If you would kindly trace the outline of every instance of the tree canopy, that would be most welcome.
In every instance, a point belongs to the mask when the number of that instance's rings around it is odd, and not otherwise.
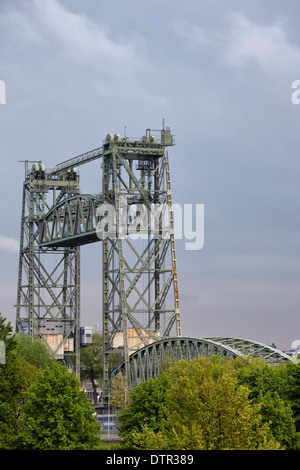
[[[51,366],[54,361],[53,357],[50,352],[46,345],[39,339],[32,341],[31,337],[21,334],[16,336],[16,354],[26,360],[26,361],[39,369],[44,369]]]
[[[36,381],[28,390],[25,395],[25,403],[23,407],[24,417],[23,429],[19,436],[18,442],[21,449],[44,450],[94,450],[99,448],[100,443],[99,432],[100,428],[93,413],[85,392],[80,390],[79,383],[73,371],[69,371],[66,367],[56,363],[52,367],[38,372]]]
[[[81,349],[80,356],[80,373],[81,379],[86,379],[91,381],[93,387],[94,393],[94,401],[97,402],[97,385],[101,383],[102,379],[103,365],[102,353],[103,349],[103,340],[101,335],[94,333],[92,336],[92,344],[88,346]]]
[[[222,361],[217,357],[211,358],[201,357],[190,362],[182,361],[175,362],[170,371],[164,373],[156,379],[141,384],[131,392],[131,406],[125,408],[119,415],[120,431],[128,448],[155,450],[171,449],[178,450],[220,450],[227,449],[260,450],[292,449],[299,448],[299,435],[296,430],[290,402],[286,398],[286,389],[287,371],[286,367],[272,367],[259,360],[250,361],[242,359],[226,360]]]
[[[161,376],[143,383],[131,391],[126,390],[123,378],[118,375],[112,383],[111,404],[119,408],[125,407],[119,414],[120,434],[124,439],[122,446],[128,449],[170,450],[225,449],[300,449],[300,364],[296,362],[273,367],[258,359],[246,359],[222,360],[218,357],[201,357],[188,362],[184,361],[172,362],[172,367],[161,367]],[[0,363],[0,449],[90,450],[102,448],[97,422],[85,393],[81,391],[78,379],[73,372],[54,361],[42,341],[33,341],[27,337],[13,334],[11,325],[0,314],[0,341],[5,342],[6,352],[5,363]],[[99,380],[101,376],[101,337],[97,335],[94,346],[82,350],[82,375]]]
[[[59,364],[53,359],[44,343],[40,341],[34,341],[25,335],[13,335],[12,328],[0,314],[0,337],[6,346],[6,359],[5,364],[0,364],[0,449],[35,449],[40,450],[47,449],[52,450],[75,449],[93,450],[100,447],[99,427],[85,392],[80,390],[79,382],[73,371],[69,371],[65,366]]]

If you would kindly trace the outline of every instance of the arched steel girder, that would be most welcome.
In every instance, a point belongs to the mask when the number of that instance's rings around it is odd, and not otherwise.
[[[258,357],[273,365],[291,361],[290,357],[279,351],[266,345],[248,340],[229,338],[213,338],[209,339],[205,338],[175,337],[171,337],[148,345],[138,350],[130,356],[129,360],[131,383],[133,388],[151,378],[155,378],[159,376],[161,372],[161,368],[164,363],[169,362],[171,367],[172,361],[183,359],[189,361],[193,358],[218,356],[223,359],[233,359],[237,357]],[[119,372],[124,373],[125,363],[121,363],[114,373],[115,374]]]
[[[210,340],[223,345],[225,347],[229,347],[234,350],[245,356],[258,357],[264,360],[267,364],[275,365],[279,363],[283,363],[290,362],[291,360],[290,356],[275,348],[274,347],[250,340],[239,338],[213,337],[215,338],[210,338]]]
[[[65,246],[70,247],[82,245],[99,241],[96,231],[98,219],[97,210],[103,199],[101,195],[81,194],[65,198],[53,207],[44,217],[39,220],[39,233],[40,237],[39,242],[40,247],[50,248],[63,247]]]

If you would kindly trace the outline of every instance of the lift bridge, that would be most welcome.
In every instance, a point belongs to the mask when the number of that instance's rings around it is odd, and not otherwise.
[[[260,357],[273,364],[290,360],[289,356],[269,346],[240,338],[191,338],[182,336],[180,315],[169,163],[167,147],[174,145],[174,137],[168,127],[158,131],[147,129],[144,137],[137,139],[108,134],[101,147],[65,161],[48,171],[42,162],[25,161],[25,177],[23,189],[16,315],[16,331],[43,340],[56,359],[71,367],[79,374],[80,366],[80,246],[101,241],[102,245],[103,401],[107,401],[113,367],[123,373],[130,387],[158,375],[163,361],[182,358],[189,360],[194,357],[217,355],[228,358],[251,356]],[[77,167],[97,159],[101,159],[102,179],[102,194],[81,194]]]

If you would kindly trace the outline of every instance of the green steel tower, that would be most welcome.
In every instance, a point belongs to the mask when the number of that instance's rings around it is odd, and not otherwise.
[[[159,140],[154,137],[149,129],[141,140],[122,139],[119,135],[108,135],[103,146],[103,158],[102,209],[99,214],[103,217],[98,223],[98,234],[102,240],[103,252],[103,320],[104,354],[103,393],[105,400],[110,378],[109,365],[112,354],[121,351],[125,365],[124,369],[127,382],[130,387],[132,372],[129,363],[130,356],[137,350],[171,335],[181,337],[180,317],[177,274],[168,154],[165,147],[175,142],[168,128],[162,131]]]
[[[41,162],[35,162],[30,170],[28,160],[25,166],[21,228],[16,330],[24,331],[32,337],[41,337],[57,358],[69,363],[73,361],[75,370],[79,372],[80,288],[80,245],[102,241],[103,352],[103,399],[107,400],[111,376],[111,365],[120,360],[125,364],[125,374],[129,387],[133,376],[129,362],[130,356],[139,349],[170,336],[181,336],[177,273],[168,153],[165,147],[174,145],[174,138],[169,128],[158,131],[148,129],[142,139],[137,139],[108,134],[101,147],[59,164],[52,170],[46,170]],[[77,167],[101,157],[102,177],[102,195],[80,194]]]
[[[57,176],[48,171],[41,162],[36,162],[29,169],[29,161],[25,161],[25,179],[23,185],[23,192],[20,243],[16,316],[16,332],[26,334],[33,338],[40,338],[47,346],[55,358],[69,366],[79,373],[80,291],[80,262],[79,247],[64,247],[53,249],[40,247],[39,222],[52,206],[65,198],[79,193],[79,179],[77,172],[73,170]]]

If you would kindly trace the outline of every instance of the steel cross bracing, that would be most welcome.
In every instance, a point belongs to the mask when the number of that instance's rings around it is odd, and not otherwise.
[[[147,140],[129,142],[109,135],[103,149],[103,179],[102,190],[103,204],[114,206],[116,217],[116,237],[105,236],[104,228],[98,233],[103,235],[103,324],[104,346],[104,376],[103,391],[108,390],[110,377],[109,364],[110,355],[123,349],[127,382],[130,384],[129,357],[137,349],[171,335],[181,336],[173,221],[168,154],[163,145]]]
[[[68,339],[78,337],[79,325],[79,247],[87,243],[102,241],[103,249],[103,316],[104,362],[103,393],[105,399],[108,392],[110,380],[110,359],[116,352],[121,353],[126,365],[125,374],[130,384],[129,356],[139,348],[172,335],[181,336],[179,304],[169,164],[166,146],[175,143],[168,128],[162,130],[158,141],[148,129],[142,139],[122,139],[117,135],[108,135],[102,147],[59,164],[52,170],[46,171],[41,163],[28,170],[28,161],[24,186],[23,207],[28,206],[27,212],[23,211],[21,225],[20,261],[17,310],[17,330],[28,329],[30,336],[40,336],[48,344],[57,340],[55,335],[59,326],[67,325],[67,320],[74,319],[67,334],[63,335],[63,355],[65,359]],[[76,166],[102,157],[102,195],[80,194]],[[67,262],[57,261],[52,272],[45,265],[45,255],[66,257],[73,253],[76,269],[71,270]],[[72,314],[65,315],[67,283],[69,270],[74,279],[74,291],[77,295],[72,297]],[[114,210],[113,226],[107,232],[106,208]],[[62,357],[61,344],[52,350],[57,357]],[[53,327],[53,335],[46,336],[46,325]],[[40,289],[46,289],[47,303],[40,294]],[[75,351],[77,365],[79,359]]]
[[[28,162],[25,162],[25,179],[23,185],[23,191],[20,242],[17,298],[16,313],[16,332],[26,334],[33,338],[38,338],[42,339],[55,357],[75,369],[79,374],[79,355],[80,307],[80,259],[79,248],[69,246],[61,249],[54,250],[40,247],[39,222],[48,211],[59,201],[79,193],[79,178],[76,172],[72,171],[58,177],[47,171],[40,161],[34,164],[31,171],[28,171]]]
[[[99,241],[97,233],[97,225],[99,218],[97,215],[97,211],[102,202],[102,195],[79,194],[81,195],[72,196],[65,198],[49,210],[49,211],[39,222],[39,239],[40,247],[46,248],[48,247],[55,248],[57,247],[78,246]]]
[[[291,361],[290,357],[281,351],[269,346],[249,340],[233,338],[201,338],[179,337],[172,337],[159,341],[138,350],[130,356],[129,361],[130,378],[132,386],[135,387],[150,378],[156,379],[166,367],[169,368],[177,361],[183,359],[187,361],[202,356],[208,357],[217,356],[221,359],[233,359],[237,357],[247,358],[260,358],[270,365],[274,365],[287,363]],[[123,362],[114,370],[114,375],[120,372],[124,375],[125,363]]]

